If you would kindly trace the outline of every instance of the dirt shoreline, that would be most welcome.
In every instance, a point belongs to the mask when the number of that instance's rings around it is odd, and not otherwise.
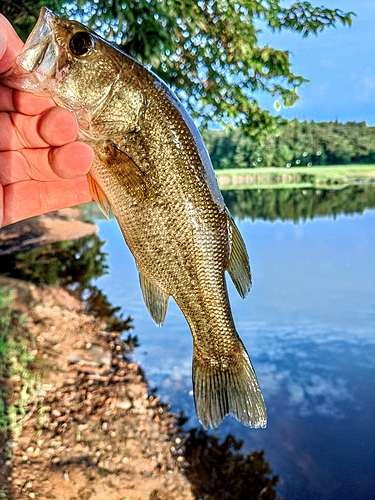
[[[124,357],[126,346],[114,335],[106,333],[103,322],[85,313],[81,304],[64,290],[55,286],[37,286],[31,283],[0,276],[0,288],[13,291],[12,307],[18,317],[22,314],[24,318],[22,327],[35,357],[32,370],[40,379],[36,396],[32,402],[22,423],[22,433],[18,436],[4,436],[0,445],[0,497],[9,500],[31,499],[86,500],[189,500],[193,499],[190,484],[183,473],[183,432],[178,428],[177,420],[159,400],[150,393],[143,373],[139,365]],[[8,380],[9,388],[16,392],[20,389],[19,379],[13,377]]]
[[[0,229],[0,257],[4,255],[12,255],[30,250],[32,248],[39,246],[62,241],[72,240],[93,234],[98,231],[98,227],[93,224],[82,221],[84,217],[82,211],[76,208],[67,208],[39,216],[30,218],[4,227]]]

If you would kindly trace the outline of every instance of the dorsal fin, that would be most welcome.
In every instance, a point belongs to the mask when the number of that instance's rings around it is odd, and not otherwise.
[[[140,284],[144,300],[147,308],[152,318],[157,326],[162,326],[166,314],[169,296],[165,293],[155,284],[141,271],[139,269],[139,276]]]
[[[238,292],[243,299],[250,290],[252,282],[249,259],[243,239],[232,217],[228,213],[228,220],[231,244],[230,247],[230,255],[227,270]]]

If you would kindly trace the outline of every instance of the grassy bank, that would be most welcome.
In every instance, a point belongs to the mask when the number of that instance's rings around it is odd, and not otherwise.
[[[268,168],[229,169],[217,170],[215,171],[221,190],[238,189],[255,189],[278,188],[305,188],[318,187],[321,189],[338,189],[348,185],[358,184],[375,183],[375,165],[352,165],[317,167]]]
[[[12,304],[12,293],[6,289],[0,288],[0,433],[4,435],[11,431],[14,437],[21,433],[23,420],[28,412],[28,405],[36,396],[37,380],[30,369],[30,364],[34,359],[34,354],[30,348],[30,343],[26,337],[23,325],[25,318],[17,312]]]

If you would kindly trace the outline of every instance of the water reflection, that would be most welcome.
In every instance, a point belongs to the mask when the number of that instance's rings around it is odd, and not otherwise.
[[[225,197],[232,212],[243,220],[238,222],[249,251],[254,281],[253,289],[245,301],[241,300],[232,285],[228,283],[233,312],[238,330],[246,345],[258,375],[268,407],[269,423],[266,430],[248,429],[230,417],[209,435],[222,439],[229,434],[244,441],[243,453],[264,449],[266,458],[281,481],[277,489],[279,495],[294,499],[372,499],[375,485],[375,210],[367,209],[374,206],[374,186],[357,186],[338,191],[320,193],[286,192],[226,192]],[[100,279],[99,283],[114,304],[119,304],[132,315],[141,346],[137,355],[148,373],[149,380],[177,412],[182,408],[189,418],[188,426],[198,426],[191,391],[191,338],[186,322],[175,304],[171,300],[164,328],[157,329],[148,316],[142,300],[133,259],[125,248],[116,224],[103,221],[100,225],[100,234],[108,241],[106,249],[109,253],[110,275]]]
[[[244,499],[249,500],[256,499],[273,500],[277,498],[275,487],[279,482],[279,477],[272,475],[272,471],[264,456],[264,451],[253,451],[246,455],[239,453],[243,445],[243,441],[236,440],[232,435],[228,435],[221,443],[217,436],[212,436],[202,430],[191,429],[187,440],[184,444],[183,453],[186,461],[185,472],[192,486],[192,491],[196,499],[207,500],[239,500]]]
[[[241,219],[249,218],[253,220],[260,219],[273,221],[278,219],[297,221],[309,219],[320,216],[361,213],[367,208],[375,208],[375,184],[367,185],[354,185],[335,190],[309,189],[275,189],[222,191],[225,201],[232,215]]]

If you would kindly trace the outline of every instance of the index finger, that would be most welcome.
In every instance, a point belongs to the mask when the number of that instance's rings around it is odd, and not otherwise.
[[[56,105],[52,98],[36,96],[24,91],[13,89],[4,84],[0,83],[0,107],[1,111],[11,112],[16,111],[25,115],[37,115]]]

